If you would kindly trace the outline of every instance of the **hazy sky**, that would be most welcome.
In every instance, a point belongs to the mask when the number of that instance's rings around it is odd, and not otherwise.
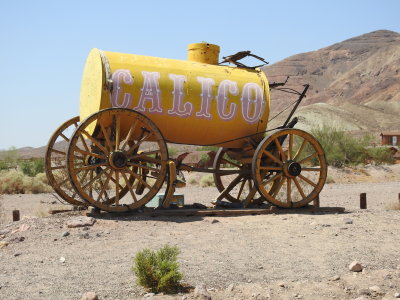
[[[0,149],[7,149],[12,146],[21,147],[28,146],[37,147],[45,145],[55,129],[65,121],[78,114],[80,82],[85,60],[91,48],[99,48],[104,50],[180,59],[186,59],[187,44],[204,41],[221,45],[221,57],[248,49],[272,63],[294,54],[315,50],[352,37],[380,29],[385,29],[400,32],[400,1],[353,0],[317,1],[277,1],[216,1],[177,1],[173,0],[161,1],[92,1],[88,0],[72,1],[22,1],[0,1],[0,67],[1,104],[0,111]]]

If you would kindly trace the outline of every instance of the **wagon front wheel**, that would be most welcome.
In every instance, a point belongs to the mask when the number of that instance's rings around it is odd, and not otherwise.
[[[67,158],[69,176],[77,192],[87,201],[93,205],[105,211],[116,212],[138,209],[152,199],[161,188],[165,178],[167,169],[166,164],[168,157],[167,147],[161,133],[155,124],[145,116],[133,110],[110,108],[98,112],[88,117],[75,131],[70,141]]]
[[[280,207],[301,207],[306,205],[318,196],[324,185],[327,173],[327,165],[325,155],[323,149],[317,140],[310,134],[301,130],[295,129],[281,129],[273,131],[269,136],[264,138],[257,148],[252,163],[252,176],[260,194],[264,196],[267,201]]]

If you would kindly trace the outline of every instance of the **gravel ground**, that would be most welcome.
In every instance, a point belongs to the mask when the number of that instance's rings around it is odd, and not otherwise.
[[[396,293],[400,293],[400,261],[398,240],[400,235],[400,210],[390,209],[396,206],[400,190],[399,181],[378,183],[367,182],[354,184],[337,183],[326,185],[321,195],[321,206],[341,206],[346,208],[346,214],[329,214],[289,213],[253,216],[219,217],[146,217],[134,215],[109,216],[103,214],[92,227],[68,228],[65,223],[81,213],[74,212],[42,217],[48,208],[59,207],[51,194],[27,195],[2,195],[0,199],[5,211],[5,223],[0,228],[0,242],[8,242],[7,246],[0,248],[0,299],[80,299],[86,291],[95,291],[101,299],[170,299],[191,299],[195,297],[193,292],[183,295],[166,296],[158,295],[148,297],[143,289],[135,284],[135,278],[131,270],[133,258],[136,252],[144,248],[156,249],[166,244],[176,245],[182,250],[179,259],[185,282],[194,287],[203,283],[213,299],[358,299],[394,299]],[[195,202],[208,203],[217,196],[216,189],[192,186],[178,191],[184,193],[186,203]],[[367,193],[368,210],[359,210],[359,195],[362,191]],[[361,273],[350,272],[348,266],[355,259],[365,267]],[[17,207],[24,217],[21,221],[10,223],[11,211]]]

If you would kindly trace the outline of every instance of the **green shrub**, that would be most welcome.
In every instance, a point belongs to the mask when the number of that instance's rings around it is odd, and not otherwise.
[[[17,151],[15,147],[10,147],[9,150],[4,150],[0,151],[0,170],[7,170],[11,168],[16,168],[17,166],[17,162],[18,156]]]
[[[366,162],[370,157],[367,147],[370,143],[373,137],[367,135],[362,138],[356,138],[345,132],[336,128],[324,126],[322,127],[312,129],[311,132],[316,139],[320,142],[324,150],[328,164],[337,167],[341,167],[347,165],[357,165]]]
[[[219,147],[217,146],[200,146],[195,150],[200,151],[213,151],[217,152],[219,149]]]
[[[43,173],[44,171],[44,163],[43,159],[34,159],[32,160],[27,160],[21,161],[19,162],[19,166],[21,170],[24,174],[29,176],[32,177],[36,176],[39,173]]]
[[[0,171],[0,194],[24,194],[31,193],[35,194],[40,193],[47,193],[52,191],[52,188],[44,182],[44,174],[39,174],[35,177],[31,177],[26,175],[21,172],[12,170],[8,171]]]
[[[148,289],[154,293],[175,293],[179,291],[180,287],[180,281],[183,277],[183,274],[179,272],[179,265],[177,261],[177,257],[180,252],[176,246],[172,247],[168,245],[165,245],[157,251],[152,251],[149,249],[144,249],[136,254],[134,261],[134,265],[132,269],[137,278],[138,284]]]
[[[200,185],[201,187],[205,187],[214,186],[215,185],[213,175],[209,174],[206,175],[201,177],[200,181]]]
[[[169,157],[175,157],[178,151],[176,148],[172,147],[168,147],[168,151]]]
[[[378,165],[382,164],[387,163],[391,164],[394,163],[394,159],[391,152],[390,148],[386,147],[372,147],[365,150],[367,150],[367,154],[369,157],[369,159],[373,161]]]

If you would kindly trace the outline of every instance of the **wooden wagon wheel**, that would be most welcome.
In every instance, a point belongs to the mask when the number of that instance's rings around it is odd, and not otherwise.
[[[79,122],[79,115],[63,123],[53,134],[50,139],[47,146],[45,156],[45,169],[47,178],[49,183],[60,197],[67,202],[73,205],[82,206],[87,205],[78,195],[72,185],[68,176],[66,164],[67,145],[68,145],[71,135],[78,126]]]
[[[301,207],[306,205],[318,196],[325,183],[327,172],[327,165],[325,155],[323,149],[317,140],[310,134],[301,130],[295,129],[280,129],[274,131],[268,136],[264,138],[257,148],[252,161],[252,172],[254,181],[260,193],[265,197],[268,202],[281,207]]]
[[[105,211],[116,212],[131,210],[139,208],[151,200],[161,188],[165,178],[167,169],[166,164],[168,157],[167,147],[161,133],[155,124],[145,116],[133,110],[110,108],[98,112],[90,116],[78,126],[71,139],[67,155],[68,172],[73,185],[80,196],[93,205]]]
[[[233,171],[237,169],[237,173],[233,174],[222,174],[214,173],[214,181],[218,191],[222,193],[223,197],[229,201],[235,203],[243,203],[244,206],[247,206],[255,199],[261,198],[260,197],[254,184],[251,172],[251,164],[244,164],[231,158],[228,154],[226,148],[219,148],[214,160],[213,167],[214,170],[229,170]]]

